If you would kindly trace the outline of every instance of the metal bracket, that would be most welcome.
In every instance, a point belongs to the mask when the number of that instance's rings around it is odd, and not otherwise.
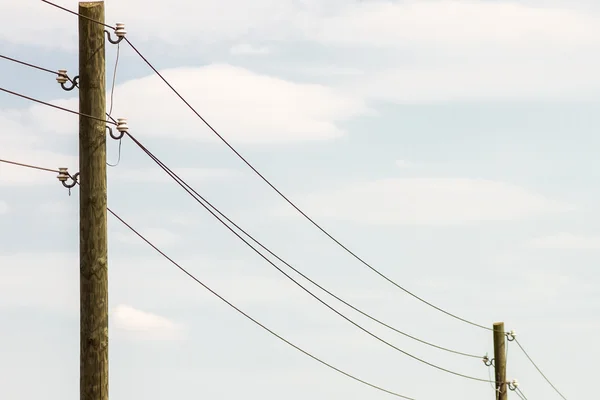
[[[117,44],[121,42],[125,37],[127,33],[125,26],[123,23],[117,23],[114,32],[117,37],[117,39],[113,39],[110,32],[107,30],[103,31],[106,33],[108,41],[113,44]]]
[[[67,72],[67,70],[58,70],[58,74],[56,79],[63,89],[67,91],[70,91],[79,85],[78,84],[79,76],[75,76],[72,80],[68,77]],[[71,86],[66,86],[67,82],[71,82]]]

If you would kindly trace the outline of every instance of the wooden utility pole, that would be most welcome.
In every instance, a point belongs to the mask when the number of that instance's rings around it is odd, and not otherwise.
[[[493,324],[494,349],[495,369],[496,393],[496,400],[507,400],[508,398],[507,394],[506,373],[506,335],[504,331],[504,322],[498,322]]]
[[[107,210],[106,157],[106,123],[80,115],[79,120],[80,224],[80,400],[108,400],[108,288],[107,253]],[[92,21],[105,22],[104,2],[79,2],[79,9],[79,107],[80,113],[104,120],[106,108],[104,26]]]

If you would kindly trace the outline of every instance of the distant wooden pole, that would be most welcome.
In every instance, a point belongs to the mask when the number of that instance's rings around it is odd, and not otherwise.
[[[506,378],[506,336],[504,332],[504,322],[493,323],[494,350],[495,368],[496,394],[496,400],[508,400]]]
[[[103,122],[80,116],[79,121],[80,221],[80,400],[108,400],[108,282],[107,259],[107,231],[106,138],[106,128]],[[79,2],[79,13],[88,19],[79,16],[79,112],[104,120],[106,109],[104,27],[90,20],[105,22],[104,2]]]

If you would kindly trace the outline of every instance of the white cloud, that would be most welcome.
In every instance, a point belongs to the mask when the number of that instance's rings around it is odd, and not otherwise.
[[[173,322],[167,318],[154,314],[138,310],[130,306],[121,304],[116,307],[112,313],[112,319],[118,329],[125,331],[137,338],[153,340],[177,340],[184,338],[184,330],[182,326]]]
[[[222,48],[238,42],[231,51],[264,53],[265,48],[255,48],[247,43],[300,42],[337,49],[341,47],[353,51],[357,58],[355,62],[345,56],[336,61],[335,51],[327,64],[343,62],[349,72],[365,58],[364,47],[369,49],[370,73],[347,73],[347,86],[362,96],[389,101],[410,103],[481,99],[506,99],[575,97],[599,93],[600,78],[596,72],[600,66],[600,27],[597,10],[578,10],[567,2],[555,2],[554,6],[505,1],[440,0],[436,1],[389,1],[311,0],[299,2],[291,0],[261,0],[254,2],[235,0],[210,0],[199,2],[175,0],[166,3],[154,2],[151,7],[143,0],[132,0],[107,6],[107,21],[126,21],[133,42],[155,40],[172,47],[194,45],[209,53],[211,46]],[[39,2],[34,4],[0,0],[0,22],[10,34],[0,40],[62,48],[69,45],[74,51],[76,18]],[[323,73],[329,66],[313,66],[305,69]],[[165,18],[174,9],[178,10],[178,18]],[[142,44],[141,49],[144,53],[149,46]],[[148,12],[137,13],[140,6]]]
[[[230,53],[234,55],[266,55],[270,53],[269,47],[263,46],[258,47],[250,44],[239,44],[234,46],[230,49]]]
[[[309,32],[314,39],[333,44],[380,46],[399,48],[420,44],[423,51],[444,50],[449,53],[456,51],[490,50],[499,51],[508,48],[512,50],[535,50],[551,43],[561,47],[578,43],[582,47],[588,44],[600,44],[597,34],[598,28],[595,17],[564,8],[534,7],[513,2],[495,2],[452,0],[426,1],[407,0],[401,2],[385,1],[363,2],[350,4],[331,17],[322,19],[320,28]]]
[[[441,64],[401,67],[390,67],[368,79],[349,84],[353,91],[369,98],[384,100],[404,104],[414,104],[435,102],[489,100],[499,99],[508,101],[526,99],[563,99],[592,98],[597,96],[600,86],[600,81],[594,74],[593,70],[600,66],[600,60],[594,60],[567,58],[556,61],[541,57],[535,60],[521,60],[513,63],[487,62],[483,60],[456,60]]]
[[[582,250],[587,249],[600,249],[600,236],[586,236],[563,232],[557,234],[533,239],[529,242],[529,246],[531,247],[543,249],[578,249]]]
[[[274,143],[331,139],[344,135],[345,131],[338,126],[339,122],[371,112],[359,98],[339,92],[323,85],[295,83],[255,73],[245,69],[228,65],[211,65],[199,68],[178,68],[160,71],[172,84],[226,139],[239,143]],[[190,138],[213,141],[219,140],[170,90],[156,75],[130,81],[118,86],[115,91],[115,105],[113,116],[128,118],[130,133],[141,139],[147,135]],[[65,134],[73,134],[77,128],[77,118],[61,111],[34,104],[25,114],[26,119],[31,121],[35,129],[44,130],[51,126],[53,131]],[[77,98],[52,102],[67,108],[77,109]]]
[[[299,202],[308,213],[315,216],[375,224],[410,224],[441,225],[460,224],[478,221],[492,221],[511,220],[548,213],[565,212],[573,207],[546,198],[540,195],[508,183],[477,179],[404,178],[406,179],[387,179],[353,184],[326,192],[309,195]],[[276,213],[288,215],[290,211],[281,209]]]
[[[374,98],[403,103],[412,103],[480,99],[504,99],[573,97],[597,93],[600,88],[600,80],[595,72],[600,65],[600,26],[597,22],[597,16],[562,8],[536,7],[510,2],[461,1],[457,0],[429,1],[408,0],[400,2],[380,1],[355,4],[322,21],[318,28],[311,31],[312,38],[328,45],[352,47],[358,46],[375,47],[391,55],[372,78],[350,82],[356,91]],[[399,54],[394,61],[394,52]]]

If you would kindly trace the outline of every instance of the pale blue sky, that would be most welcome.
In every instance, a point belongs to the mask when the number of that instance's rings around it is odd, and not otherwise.
[[[126,22],[129,38],[259,170],[349,247],[399,283],[437,305],[484,325],[503,320],[568,400],[592,398],[600,311],[600,248],[597,134],[599,126],[600,7],[593,1],[484,1],[222,0],[151,2],[134,0],[107,1],[107,23]],[[210,295],[109,217],[110,333],[111,400],[142,398],[150,400],[210,398],[365,399],[392,398],[331,371],[267,334]],[[373,340],[317,303],[236,239],[160,171],[131,141],[124,140],[120,166],[109,169],[109,206],[202,280],[286,338],[338,367],[369,381],[420,400],[448,397],[470,400],[494,398],[490,384],[465,380],[425,366]],[[491,333],[455,321],[395,289],[341,250],[291,209],[247,168],[157,80],[126,44],[122,45],[113,116],[128,118],[131,132],[208,199],[287,261],[341,297],[405,332],[456,350],[479,354],[493,351]],[[68,193],[51,174],[0,166],[0,398],[66,400],[78,398],[78,192]],[[77,117],[0,94],[0,158],[77,171]],[[77,18],[33,0],[18,2],[0,0],[0,53],[75,75]],[[78,92],[62,92],[51,75],[0,60],[0,87],[76,109]],[[486,379],[489,373],[481,361],[441,352],[392,333],[339,306],[344,312],[404,350],[448,369]],[[514,344],[509,346],[508,379],[518,379],[528,399],[559,399]],[[107,46],[107,83],[111,80],[116,47]],[[109,162],[117,157],[117,142],[108,141]],[[59,4],[76,10],[77,1],[64,1]]]

